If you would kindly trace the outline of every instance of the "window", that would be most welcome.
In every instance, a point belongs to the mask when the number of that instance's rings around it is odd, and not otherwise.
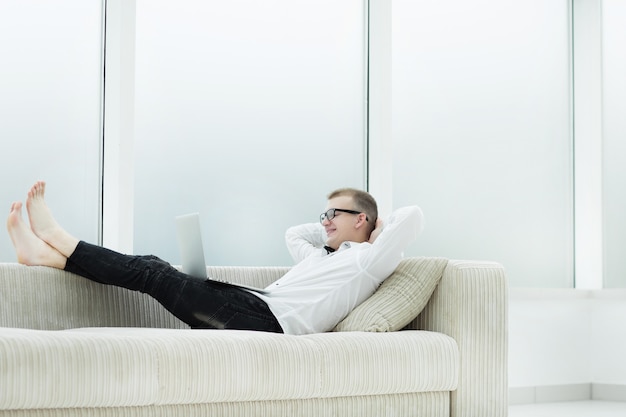
[[[12,200],[24,199],[29,188],[37,180],[46,180],[49,184],[48,202],[58,219],[72,233],[88,241],[97,242],[99,233],[100,197],[101,92],[102,78],[102,2],[98,0],[61,0],[50,2],[27,0],[0,1],[0,35],[3,57],[0,69],[0,112],[3,118],[0,126],[3,148],[3,162],[0,166],[0,175],[3,179],[0,198],[6,214]],[[16,257],[8,235],[4,232],[0,237],[0,261],[15,262]]]
[[[253,0],[214,2],[186,0],[177,1],[137,1],[136,78],[136,130],[134,167],[135,225],[134,248],[136,253],[154,253],[176,264],[179,258],[173,219],[177,215],[193,212],[200,212],[207,262],[211,264],[250,265],[292,264],[283,243],[285,229],[294,224],[316,221],[325,204],[326,196],[333,188],[348,186],[365,188],[366,32],[365,3],[361,1],[317,1],[312,8],[310,2],[287,0],[258,2]]]
[[[393,118],[394,148],[393,184],[395,207],[417,202],[425,212],[426,229],[417,244],[406,255],[444,256],[455,259],[480,259],[498,261],[505,265],[512,286],[571,287],[573,283],[573,238],[571,96],[569,7],[566,1],[471,1],[454,0],[413,2],[408,0],[393,2]]]

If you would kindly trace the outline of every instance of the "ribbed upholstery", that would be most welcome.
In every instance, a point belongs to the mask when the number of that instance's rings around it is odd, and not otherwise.
[[[134,292],[94,283],[63,271],[0,263],[0,328],[0,363],[0,415],[83,416],[133,415],[196,416],[205,415],[228,416],[469,416],[492,417],[506,415],[507,390],[506,373],[506,282],[501,265],[487,263],[450,261],[435,292],[421,315],[409,327],[431,331],[405,331],[385,333],[335,333],[301,336],[232,331],[191,331],[150,297]],[[209,267],[209,275],[263,287],[284,274],[288,267]]]
[[[508,382],[507,378],[508,344],[508,289],[504,271],[499,264],[487,262],[461,261],[450,261],[431,300],[417,320],[418,328],[447,334],[456,340],[459,346],[461,358],[460,380],[458,389],[451,395],[451,416],[456,417],[487,416],[506,416],[508,412]]]
[[[0,411],[0,416],[23,417],[205,417],[209,416],[222,417],[445,417],[449,416],[449,392],[430,392],[428,393],[383,395],[360,397],[315,398],[306,400],[298,400],[222,403],[207,403],[171,406],[122,407],[102,408],[79,408],[69,409]]]
[[[284,275],[290,269],[287,267],[249,267],[241,266],[237,267],[227,266],[207,266],[207,273],[208,276],[233,282],[245,284],[260,288],[264,288]]]
[[[98,284],[66,272],[44,267],[31,267],[10,263],[0,263],[0,327],[13,327],[54,330],[82,327],[142,327],[165,328],[187,328],[189,327],[173,316],[147,295],[115,287]],[[285,267],[208,267],[207,272],[211,277],[262,287],[266,286],[282,276],[289,269]],[[28,297],[20,297],[15,294],[28,294]]]
[[[425,257],[418,258],[414,257],[402,260],[392,275],[386,278],[374,294],[358,306],[343,320],[335,327],[334,331],[371,331],[384,332],[401,330],[419,314],[428,302],[438,283],[447,264],[447,260],[443,258]]]
[[[440,333],[424,332],[396,332],[383,335],[356,332],[347,334],[329,333],[296,337],[262,332],[211,330],[206,331],[123,328],[88,328],[63,331],[37,331],[21,329],[1,329],[0,386],[4,387],[0,403],[0,409],[93,407],[131,406],[319,398],[453,390],[457,387],[458,351],[454,340]]]
[[[35,329],[54,330],[83,327],[155,327],[184,328],[188,327],[168,312],[157,302],[147,295],[111,286],[102,285],[66,272],[44,267],[27,267],[17,264],[0,264],[0,327],[14,327]]]

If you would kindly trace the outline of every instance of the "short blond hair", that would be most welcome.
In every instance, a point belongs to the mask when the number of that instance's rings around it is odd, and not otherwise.
[[[365,213],[368,219],[369,233],[370,233],[374,230],[378,216],[377,204],[374,198],[367,192],[353,188],[341,188],[331,192],[327,197],[329,200],[336,197],[345,196],[351,197],[354,203],[354,210]]]

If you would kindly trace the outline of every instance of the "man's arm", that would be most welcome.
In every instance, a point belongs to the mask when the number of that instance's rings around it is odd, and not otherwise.
[[[379,217],[380,218],[377,218],[374,230],[371,232],[370,237],[368,241],[372,245],[376,239],[380,234],[383,230],[384,224],[383,220]]]
[[[415,240],[418,234],[422,231],[423,225],[422,223],[423,215],[420,208],[416,206],[410,206],[396,209],[385,222],[384,227],[377,221],[375,230],[373,231],[369,242],[373,244],[368,257],[362,259],[362,267],[368,270],[374,275],[383,277],[391,274],[400,261],[403,252],[410,243]]]
[[[291,227],[286,232],[285,236],[287,248],[293,259],[296,263],[301,261],[317,249],[324,246],[327,238],[324,228],[318,223],[309,223]]]

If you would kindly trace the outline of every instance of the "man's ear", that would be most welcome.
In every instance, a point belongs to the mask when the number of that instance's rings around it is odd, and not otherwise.
[[[356,218],[357,218],[357,223],[355,224],[355,228],[357,228],[366,227],[368,222],[367,221],[367,215],[364,213],[359,213]]]

